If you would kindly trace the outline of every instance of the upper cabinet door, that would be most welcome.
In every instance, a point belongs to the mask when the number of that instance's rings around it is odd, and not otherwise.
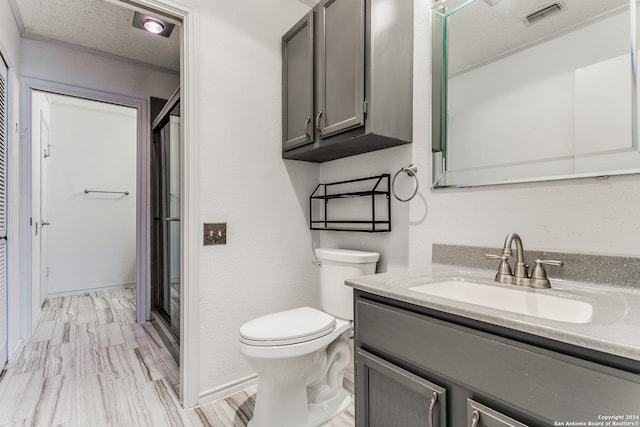
[[[318,9],[318,41],[319,59],[317,63],[318,81],[316,115],[316,124],[320,137],[326,137],[353,128],[364,125],[364,74],[365,52],[365,0],[323,0]]]
[[[313,29],[313,10],[283,36],[282,42],[283,56],[283,149],[287,150],[314,142],[313,101],[313,74],[314,70]]]

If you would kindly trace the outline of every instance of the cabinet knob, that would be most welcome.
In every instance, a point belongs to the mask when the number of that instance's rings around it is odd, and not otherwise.
[[[306,139],[308,142],[311,138],[311,136],[309,132],[308,127],[311,121],[311,116],[308,116],[305,122],[305,133]]]
[[[471,423],[470,427],[477,427],[479,424],[480,418],[480,414],[478,410],[474,410],[472,414]]]
[[[319,135],[322,135],[322,130],[320,127],[320,119],[322,115],[322,111],[321,111],[317,113],[315,120],[315,127]]]
[[[438,395],[435,391],[432,393],[432,397],[430,401],[428,416],[429,414],[429,427],[434,427],[434,412],[436,404],[438,400]]]

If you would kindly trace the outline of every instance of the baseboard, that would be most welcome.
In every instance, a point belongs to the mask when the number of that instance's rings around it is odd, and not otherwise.
[[[127,284],[123,284],[106,286],[93,288],[84,289],[68,291],[53,293],[49,293],[47,297],[59,297],[66,296],[79,295],[90,292],[95,292],[111,290],[124,289],[128,288],[135,287],[135,283],[129,283]]]
[[[197,407],[217,400],[223,399],[231,395],[254,385],[258,384],[258,378],[256,374],[244,378],[200,393]],[[346,370],[343,381],[343,385],[346,390],[353,395],[354,393],[354,379],[353,372]]]
[[[24,343],[22,339],[19,339],[18,342],[14,348],[12,353],[9,358],[8,362],[10,362],[14,361],[19,358],[21,354],[24,349]]]
[[[218,400],[225,398],[237,392],[257,384],[258,380],[257,375],[254,374],[249,376],[206,391],[200,393],[197,406],[199,406]]]

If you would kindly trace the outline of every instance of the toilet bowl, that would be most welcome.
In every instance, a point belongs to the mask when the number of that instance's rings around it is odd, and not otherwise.
[[[353,317],[352,289],[344,285],[344,279],[375,273],[375,267],[379,257],[378,253],[336,249],[319,248],[314,251],[322,267],[320,275],[322,311],[309,307],[303,307],[262,316],[243,325],[240,329],[240,351],[258,375],[258,388],[254,413],[248,427],[314,427],[326,422],[346,409],[351,402],[351,397],[343,387],[344,371],[351,359],[349,343],[351,321]]]

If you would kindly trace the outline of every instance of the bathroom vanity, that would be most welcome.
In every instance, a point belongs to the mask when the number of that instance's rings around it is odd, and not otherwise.
[[[514,313],[422,293],[417,290],[439,282],[494,286],[492,274],[452,272],[404,277],[388,273],[346,281],[355,291],[356,426],[499,426],[640,425],[640,314],[632,307],[640,307],[640,293],[633,290],[604,290],[562,282],[553,284],[553,290],[526,290],[527,310],[540,310],[532,296],[551,293],[554,298],[590,305],[594,311],[575,317],[563,317],[562,308],[549,316],[541,309],[541,319],[531,314]],[[510,290],[510,285],[496,284],[499,289]],[[553,320],[557,313],[563,321]],[[621,424],[607,424],[610,420]]]

